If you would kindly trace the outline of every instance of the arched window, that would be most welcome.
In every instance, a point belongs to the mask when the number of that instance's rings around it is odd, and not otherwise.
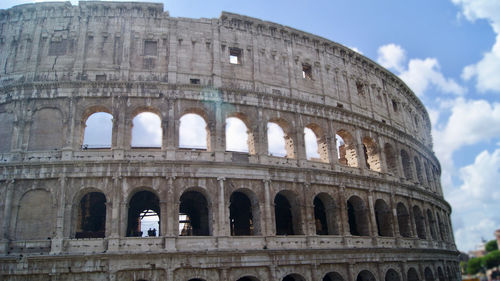
[[[417,174],[417,178],[420,184],[424,184],[424,181],[422,173],[421,165],[419,159],[415,156],[414,158],[415,166]]]
[[[427,219],[429,226],[432,239],[435,240],[437,239],[436,234],[436,223],[433,215],[432,214],[431,210],[428,209],[427,212]]]
[[[285,129],[286,122],[279,120],[274,122],[268,122],[267,127],[268,152],[270,156],[275,156],[291,158],[295,158],[294,146],[293,139],[287,135]]]
[[[127,237],[159,236],[160,234],[159,216],[160,212],[160,206],[158,197],[153,193],[149,191],[139,191],[133,195],[129,202],[128,214]]]
[[[398,203],[397,206],[397,216],[400,235],[403,237],[411,237],[410,224],[410,217],[407,209],[403,203]]]
[[[411,166],[410,159],[408,154],[405,150],[401,150],[401,158],[403,169],[404,175],[407,180],[412,180],[413,178],[412,168]]]
[[[297,274],[290,274],[286,276],[281,280],[284,281],[305,281],[305,280],[301,275]]]
[[[91,192],[84,195],[80,201],[78,212],[78,222],[76,231],[75,238],[101,238],[105,237],[106,209],[106,199],[103,193],[99,192]]]
[[[445,277],[443,271],[441,267],[438,267],[438,280],[441,281],[445,281]]]
[[[335,204],[331,196],[325,193],[321,193],[314,197],[313,201],[314,207],[314,211],[316,230],[316,235],[338,235],[338,229],[336,219],[337,219],[336,215],[337,211],[336,212]]]
[[[56,207],[52,204],[53,202],[49,192],[42,190],[31,190],[22,196],[19,205],[15,227],[15,238],[18,240],[44,240],[49,239],[54,236],[55,230]]]
[[[413,209],[413,214],[416,227],[417,234],[418,238],[423,239],[427,238],[426,237],[425,224],[425,218],[422,213],[419,207],[418,206],[414,206]]]
[[[323,277],[322,281],[344,281],[343,277],[338,273],[336,272],[329,272]]]
[[[58,109],[50,108],[44,108],[37,111],[33,114],[29,138],[28,149],[29,151],[42,150],[51,150],[60,149],[64,143],[63,132],[63,118],[61,113]]]
[[[407,276],[407,281],[419,281],[419,279],[417,271],[416,272],[415,268],[411,267],[408,271]]]
[[[204,118],[198,114],[192,113],[187,113],[180,118],[179,133],[179,147],[182,148],[200,149],[205,150],[210,150],[210,131]]]
[[[364,137],[362,143],[363,141],[363,146],[365,159],[367,168],[372,170],[375,171],[381,172],[381,167],[379,151],[378,147],[373,139],[369,137]]]
[[[97,112],[90,115],[87,119],[85,123],[85,127],[83,140],[82,147],[83,149],[102,148],[111,148],[112,138],[113,121],[113,116],[106,112]]]
[[[397,176],[398,174],[397,167],[397,163],[396,154],[394,151],[393,146],[388,143],[387,142],[384,146],[385,157],[387,162],[387,165],[388,173],[394,176]]]
[[[336,142],[338,159],[341,164],[351,167],[358,167],[358,162],[356,150],[356,146],[353,137],[347,131],[343,130],[339,130],[336,134]]]
[[[161,121],[160,117],[156,114],[151,112],[142,112],[135,116],[132,122],[133,123],[131,141],[131,147],[136,148],[161,148],[162,144],[162,134]]]
[[[425,281],[434,281],[434,275],[432,271],[429,267],[426,267],[424,271],[424,273]]]
[[[185,191],[180,198],[179,213],[179,236],[210,236],[209,226],[209,209],[207,200],[201,192],[195,191]]]
[[[300,213],[299,206],[297,206],[297,200],[296,196],[293,192],[287,191],[281,191],[275,196],[274,201],[275,209],[275,213],[276,235],[301,235],[300,220]]]
[[[370,236],[369,230],[368,215],[367,209],[363,200],[356,196],[351,196],[347,202],[347,207],[348,219],[349,227],[351,235],[360,236]]]
[[[362,270],[357,276],[356,281],[376,281],[375,277],[374,276],[371,272],[367,270]]]
[[[237,192],[233,192],[230,198],[230,222],[231,234],[232,236],[247,235],[254,235],[254,218],[252,208],[252,203],[248,197],[245,193],[236,191]]]
[[[391,210],[385,202],[385,201],[381,199],[377,199],[375,203],[375,214],[377,226],[378,235],[381,236],[393,236],[392,219],[392,214]]]
[[[385,281],[399,281],[401,280],[399,274],[393,269],[389,269],[386,273],[385,277]]]
[[[304,138],[305,142],[306,158],[313,161],[320,161],[325,163],[329,163],[328,152],[328,148],[325,137],[320,127],[314,124],[311,124],[304,128]]]
[[[225,137],[226,135],[226,151],[230,151],[241,152],[249,153],[250,149],[249,148],[251,143],[253,148],[253,140],[251,140],[248,133],[248,129],[244,122],[240,119],[235,117],[230,117],[226,119]]]

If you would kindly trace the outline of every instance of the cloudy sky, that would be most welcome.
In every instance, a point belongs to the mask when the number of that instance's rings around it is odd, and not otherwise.
[[[303,1],[264,1],[260,0],[246,1],[203,1],[185,0],[171,1],[165,0],[164,5],[173,17],[218,18],[222,10],[238,13],[286,25],[319,35],[352,48],[384,66],[403,79],[425,104],[433,123],[434,150],[441,162],[443,171],[442,182],[446,198],[454,208],[452,216],[455,238],[459,249],[465,251],[472,249],[483,239],[489,240],[493,238],[493,230],[500,228],[500,22],[500,0],[410,0],[406,1],[394,0],[375,1],[371,0],[343,1],[337,0]],[[0,9],[28,2],[24,0],[1,0]]]

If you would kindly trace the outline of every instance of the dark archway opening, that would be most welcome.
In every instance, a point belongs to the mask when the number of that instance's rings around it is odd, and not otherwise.
[[[295,235],[294,231],[292,213],[291,206],[287,198],[283,195],[277,194],[274,200],[275,208],[275,213],[276,235]]]
[[[329,272],[331,273],[327,273],[323,278],[322,281],[344,281],[344,280],[340,274],[336,272]]]
[[[385,277],[385,281],[400,281],[400,279],[399,275],[395,270],[391,269],[389,269],[386,273]]]
[[[106,199],[103,193],[99,192],[91,192],[84,195],[80,201],[78,216],[79,226],[78,224],[76,235],[75,233],[75,238],[101,238],[105,237],[106,208]]]
[[[367,270],[362,270],[358,275],[356,279],[356,281],[376,281],[376,280],[374,276],[371,272]]]
[[[369,230],[367,214],[365,205],[362,199],[356,196],[352,196],[347,202],[347,208],[349,228],[351,235],[360,236],[369,236]]]
[[[253,235],[254,233],[253,217],[252,210],[252,205],[250,200],[244,193],[240,192],[234,192],[230,198],[230,220],[231,234],[232,236],[247,235]]]
[[[147,210],[154,211],[155,215],[159,218],[160,210],[159,200],[157,196],[153,193],[148,191],[139,191],[130,199],[128,212],[127,237],[143,237],[143,232],[141,229],[141,221],[146,217],[144,216],[153,214]],[[154,233],[148,233],[149,236],[155,236],[157,232],[159,236],[160,235],[159,230],[152,235]]]
[[[207,201],[204,195],[199,192],[195,191],[187,191],[182,195],[180,199],[179,214],[179,236],[209,236],[209,219],[208,206]]]
[[[328,226],[326,212],[325,206],[320,198],[316,196],[313,201],[314,207],[314,211],[316,230],[316,234],[319,235],[328,235]]]

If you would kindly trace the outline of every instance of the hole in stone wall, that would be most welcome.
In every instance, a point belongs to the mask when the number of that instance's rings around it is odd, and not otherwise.
[[[197,114],[189,113],[184,115],[180,118],[179,133],[179,148],[189,148],[207,150],[209,142],[210,134],[207,124],[204,118]]]
[[[368,137],[364,137],[363,140],[363,146],[365,159],[367,168],[372,170],[375,171],[381,172],[381,168],[379,151],[377,146],[375,142],[372,138]]]
[[[380,199],[378,199],[375,203],[375,215],[377,226],[377,231],[379,236],[393,236],[392,221],[392,214],[391,210],[384,200]]]
[[[90,149],[109,148],[111,147],[112,137],[113,117],[111,114],[104,112],[96,112],[89,116],[86,121],[82,146],[83,149]]]
[[[78,212],[78,223],[75,238],[101,238],[105,237],[106,209],[106,199],[103,193],[99,192],[90,192],[83,196],[80,202]]]
[[[358,236],[369,236],[368,213],[364,201],[360,198],[356,196],[351,196],[347,202],[347,208],[349,228],[351,235]]]
[[[127,237],[140,237],[147,236],[147,233],[144,233],[142,226],[142,223],[146,214],[159,216],[160,212],[159,199],[155,194],[149,191],[139,191],[133,195],[129,202],[128,217],[127,232]],[[159,218],[158,219],[158,228],[156,233],[159,237],[160,233]]]
[[[385,277],[385,281],[400,281],[400,278],[398,273],[393,269],[389,269],[386,273]]]
[[[133,120],[131,142],[131,148],[161,148],[162,142],[162,132],[161,121],[160,117],[156,114],[151,112],[143,112],[136,115]]]
[[[407,281],[419,281],[419,279],[417,271],[413,267],[409,269],[407,273]]]
[[[411,166],[410,159],[408,154],[405,150],[401,150],[401,158],[403,169],[404,175],[407,180],[412,180],[413,178],[412,168]]]
[[[294,149],[293,142],[292,138],[287,135],[281,125],[275,122],[268,122],[267,127],[268,151],[269,155],[281,157],[294,158]]]
[[[314,207],[314,213],[316,229],[316,234],[319,235],[327,235],[328,233],[328,225],[327,220],[326,209],[322,201],[316,196],[313,201]]]
[[[185,191],[180,198],[179,213],[179,236],[209,236],[209,210],[207,201],[205,197],[202,193],[195,191]]]
[[[251,202],[247,196],[243,193],[239,192],[234,192],[230,198],[230,207],[229,205],[230,213],[230,222],[231,234],[232,236],[247,235],[253,235],[254,233],[253,217],[252,210],[252,206]]]
[[[409,214],[407,209],[403,203],[398,203],[396,208],[397,212],[398,225],[400,234],[403,237],[411,237],[410,224],[410,219]]]
[[[384,150],[386,161],[388,173],[394,176],[395,176],[398,174],[397,169],[397,162],[396,155],[392,146],[388,143],[387,142],[384,146]]]
[[[362,270],[357,276],[356,281],[376,281],[375,277],[374,276],[371,272],[367,270]]]
[[[312,75],[312,69],[311,65],[307,64],[302,64],[302,76],[303,78],[308,80],[312,80],[313,76]]]
[[[412,210],[413,210],[413,214],[416,227],[417,233],[418,238],[423,239],[427,238],[426,237],[425,224],[425,219],[419,207],[418,206],[414,206]]]
[[[229,62],[232,64],[241,64],[242,62],[242,50],[238,48],[229,48]]]
[[[329,272],[331,273],[327,273],[323,278],[322,281],[344,281],[343,277],[338,273],[336,272]]]
[[[339,163],[351,167],[357,167],[358,163],[355,143],[351,135],[347,131],[343,130],[339,130],[335,135],[336,139],[337,152]]]
[[[226,119],[226,126],[225,130],[226,134],[226,151],[231,151],[242,152],[249,153],[249,138],[248,129],[244,122],[240,119],[235,117],[230,117]]]

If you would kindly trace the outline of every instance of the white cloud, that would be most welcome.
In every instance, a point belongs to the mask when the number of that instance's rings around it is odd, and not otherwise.
[[[137,115],[133,120],[132,137],[131,146],[136,147],[161,147],[162,141],[162,137],[161,120],[159,116],[151,112],[144,112]]]
[[[482,237],[486,239],[492,239],[494,230],[500,227],[500,205],[498,205],[500,198],[500,191],[498,188],[498,182],[500,182],[500,149],[497,149],[492,153],[484,151],[478,154],[473,164],[460,168],[460,177],[463,183],[459,188],[450,193],[447,197],[454,209],[453,216],[456,242],[460,246],[462,250],[470,250],[480,241]]]
[[[243,121],[239,119],[234,117],[226,118],[226,150],[228,151],[249,152],[247,140],[248,140],[247,128]]]
[[[207,149],[207,134],[206,123],[204,119],[199,115],[190,113],[184,115],[180,118],[179,133],[179,146],[183,148],[188,148]]]
[[[490,90],[493,91],[500,91],[500,76],[497,74],[500,73],[500,1],[494,0],[452,0],[454,4],[461,6],[462,12],[466,19],[472,22],[478,19],[486,19],[496,34],[496,41],[490,51],[485,53],[480,61],[476,63],[465,67],[462,73],[462,78],[466,80],[476,77],[476,88],[481,92]]]
[[[270,155],[283,157],[286,156],[285,141],[284,137],[285,135],[283,130],[278,124],[271,122],[270,121],[267,125],[267,132],[268,148],[268,152]]]
[[[347,47],[354,51],[360,54],[363,54],[363,52],[362,52],[356,47]]]
[[[404,65],[406,58],[406,51],[400,46],[392,43],[390,44],[384,45],[380,47],[377,52],[378,54],[377,62],[383,66],[389,69],[393,69],[401,73],[404,69]]]
[[[86,126],[85,130],[84,135],[83,145],[87,145],[88,148],[110,148],[112,139],[112,127],[113,125],[112,120],[113,118],[111,114],[103,112],[98,112],[89,116],[86,121]]]
[[[312,130],[308,128],[304,128],[304,136],[305,142],[306,158],[308,159],[312,159],[314,158],[319,159],[320,157],[318,150],[317,136],[315,134]]]

